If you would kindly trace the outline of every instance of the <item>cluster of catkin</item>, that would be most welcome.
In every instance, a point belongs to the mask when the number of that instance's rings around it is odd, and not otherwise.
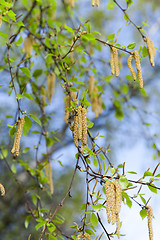
[[[20,141],[23,129],[24,123],[25,122],[24,118],[20,118],[17,122],[18,122],[18,129],[16,133],[16,135],[14,141],[13,147],[11,151],[11,153],[15,155],[17,157],[19,155]]]
[[[115,74],[117,78],[119,75],[119,64],[118,55],[118,51],[116,47],[110,47],[110,59],[111,73],[114,75]]]
[[[98,8],[99,6],[99,0],[92,0],[92,4],[93,8],[95,5],[95,3]]]
[[[89,95],[92,105],[92,110],[95,114],[95,118],[98,118],[101,113],[102,115],[102,99],[100,95],[98,95],[98,89],[96,85],[95,87],[94,80],[94,76],[90,76],[89,81]]]
[[[137,50],[135,50],[129,57],[127,61],[128,66],[131,72],[133,79],[136,80],[137,76],[136,78],[136,74],[133,68],[132,63],[131,63],[133,58],[134,58],[137,71],[139,82],[140,88],[143,88],[143,80],[141,66],[139,56],[139,54]]]
[[[122,190],[118,180],[114,180],[113,182],[109,181],[107,181],[105,182],[106,200],[106,208],[108,223],[116,224],[117,228],[116,227],[116,232],[119,239],[120,237],[120,222],[119,215],[121,207],[122,199]]]
[[[81,106],[79,106],[75,116],[74,117],[74,121],[73,126],[72,124],[70,128],[74,133],[74,143],[76,147],[78,147],[80,140],[81,142],[81,150],[82,152],[87,143],[87,112],[86,108],[85,108]]]
[[[49,184],[51,194],[53,194],[54,190],[53,184],[52,173],[51,163],[50,162],[47,162],[46,166],[45,164],[45,170],[46,176],[48,180],[48,186]]]
[[[77,240],[80,240],[82,237],[82,240],[88,239],[86,240],[91,240],[91,236],[87,233],[79,233],[77,237]]]
[[[30,56],[33,49],[33,45],[35,42],[35,41],[32,35],[30,33],[24,40],[24,46],[23,50],[26,54],[27,57]]]
[[[149,237],[150,240],[153,240],[153,232],[152,225],[153,211],[151,206],[146,206],[147,215],[148,223]]]
[[[152,67],[156,66],[155,65],[154,61],[155,53],[155,49],[153,41],[149,39],[151,38],[147,37],[146,36],[147,50],[148,48],[149,59]]]
[[[71,100],[74,101],[76,100],[77,96],[77,92],[70,92],[70,96],[69,93],[67,96],[66,94],[65,101],[65,111],[64,120],[66,123],[67,125],[68,123],[68,122],[70,115],[69,109],[71,106]]]
[[[4,186],[0,183],[0,188],[1,196],[4,196],[5,194],[5,190]]]

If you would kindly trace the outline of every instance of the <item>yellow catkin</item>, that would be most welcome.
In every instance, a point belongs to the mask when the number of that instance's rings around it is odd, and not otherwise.
[[[153,41],[148,38],[150,37],[146,37],[146,41],[148,50],[149,58],[151,65],[153,68],[155,65],[154,60],[155,54],[155,50],[154,46]]]
[[[96,6],[99,7],[99,0],[96,0]]]
[[[92,5],[94,8],[95,4],[95,0],[92,0]]]
[[[117,78],[119,75],[119,63],[118,56],[118,52],[117,48],[113,47],[112,46],[113,55],[115,70],[115,74]]]
[[[137,70],[138,77],[139,81],[140,88],[143,88],[143,81],[141,67],[139,56],[139,54],[137,50],[136,49],[133,53],[134,57]]]
[[[78,115],[75,115],[74,118],[74,143],[77,148],[78,146]]]
[[[68,109],[70,106],[70,97],[68,94],[65,98],[65,114],[64,119],[66,123],[67,124],[68,124],[69,114],[69,110]]]
[[[72,101],[76,101],[77,97],[77,92],[71,92],[71,97]]]
[[[102,99],[100,95],[98,98],[98,113],[101,114],[102,114]]]
[[[112,47],[110,49],[110,60],[111,72],[113,76],[115,73],[115,68],[114,59],[114,55]]]
[[[135,81],[137,77],[136,78],[136,74],[132,66],[132,62],[131,64],[133,57],[133,55],[131,54],[128,59],[127,62],[128,66],[134,80]]]
[[[115,187],[113,183],[112,182],[110,188],[111,202],[111,207],[112,221],[113,226],[114,225],[116,221],[116,200],[115,202],[116,196],[115,191]]]
[[[77,240],[80,240],[82,237],[82,240],[88,239],[86,240],[91,240],[91,236],[87,233],[82,234],[84,233],[79,233],[77,237]]]
[[[91,236],[87,233],[84,233],[84,237],[88,240],[91,240]]]
[[[53,186],[52,171],[51,164],[49,161],[45,167],[45,170],[46,176],[48,180],[48,186],[49,184],[51,194],[53,194],[54,190]]]
[[[79,124],[78,131],[78,137],[80,141],[82,138],[82,108],[80,105],[78,108],[78,120]]]
[[[0,28],[2,24],[2,15],[0,13]]]
[[[120,238],[120,223],[119,214],[116,214],[116,231],[118,239]]]
[[[1,196],[4,196],[5,194],[5,190],[4,186],[0,183],[0,186]]]
[[[47,79],[47,93],[49,101],[49,104],[51,104],[52,97],[55,89],[55,83],[56,77],[55,73],[51,72],[53,73],[48,74]]]
[[[121,186],[118,180],[114,180],[113,183],[115,187],[115,200],[116,214],[118,214],[120,212],[122,200],[122,191]]]
[[[153,240],[153,232],[152,225],[153,211],[151,206],[146,206],[147,213],[148,223],[149,237],[150,240]]]
[[[86,108],[82,108],[82,142],[84,146],[87,144],[87,112]]]
[[[35,42],[35,41],[32,35],[30,33],[24,40],[24,53],[25,51],[27,58],[30,54],[31,56],[32,49],[33,51],[33,45]]]
[[[70,5],[73,9],[75,5],[74,0],[70,0]]]
[[[17,130],[15,138],[13,147],[11,151],[12,154],[15,154],[16,158],[19,154],[20,142],[20,141],[23,129],[24,123],[25,122],[24,118],[20,118],[22,119],[18,120],[18,130]]]
[[[89,96],[91,97],[93,92],[94,86],[94,76],[90,76],[89,79]]]
[[[111,182],[110,181],[106,181],[105,184],[106,198],[106,210],[108,222],[109,224],[111,221],[112,216],[111,213],[111,193],[110,195]]]

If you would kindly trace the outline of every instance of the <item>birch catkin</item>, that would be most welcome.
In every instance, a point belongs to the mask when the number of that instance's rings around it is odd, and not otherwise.
[[[81,140],[82,138],[82,108],[80,105],[78,108],[78,120],[79,124],[78,131],[78,139]]]
[[[116,230],[118,238],[120,238],[120,224],[119,215],[121,206],[122,198],[122,190],[118,180],[114,180],[113,182],[107,181],[105,182],[106,200],[106,208],[108,223],[112,222],[112,224],[115,224],[116,222]]]
[[[149,237],[150,240],[153,240],[153,232],[152,225],[153,211],[151,206],[146,206],[147,213],[148,223]]]
[[[49,184],[51,194],[53,194],[54,190],[53,186],[52,171],[51,164],[49,161],[45,167],[45,170],[46,176],[48,180],[48,186]]]
[[[150,37],[146,37],[146,41],[148,50],[149,58],[151,65],[153,68],[155,65],[154,60],[155,54],[155,50],[153,41],[148,38]]]
[[[69,110],[68,109],[70,106],[70,97],[68,94],[65,98],[65,114],[64,119],[66,123],[67,124],[68,124],[69,114]]]
[[[115,69],[114,58],[114,54],[112,46],[110,49],[110,60],[111,72],[113,76],[115,73]]]
[[[134,80],[135,81],[137,77],[136,78],[136,74],[132,66],[132,62],[131,64],[133,57],[133,55],[131,54],[128,59],[127,62],[129,69],[131,72],[132,76]]]
[[[51,104],[52,97],[55,89],[55,83],[56,77],[55,73],[51,72],[53,73],[50,73],[47,77],[47,93],[49,101],[49,104]]]
[[[92,0],[92,5],[94,8],[95,4],[95,0]]]
[[[0,183],[0,186],[1,196],[4,196],[5,194],[5,190],[4,186]]]
[[[116,203],[115,199],[116,201],[115,188],[113,183],[111,183],[110,188],[110,193],[111,203],[111,207],[112,221],[113,226],[114,225],[116,221]]]
[[[80,240],[82,237],[82,240],[88,239],[86,240],[91,240],[91,236],[87,233],[82,234],[84,233],[79,233],[77,237],[77,240]]]
[[[86,108],[82,108],[82,142],[84,146],[87,144],[87,117],[86,114],[87,116],[87,112]]]
[[[16,158],[19,154],[20,142],[20,141],[23,129],[24,123],[25,122],[24,118],[22,118],[18,120],[18,130],[17,130],[15,138],[13,147],[11,151],[12,154],[15,154]]]
[[[106,181],[105,184],[106,198],[106,210],[108,222],[109,224],[111,221],[111,217],[112,219],[111,212],[111,196],[110,192],[111,182],[110,181]]]
[[[142,74],[140,61],[139,56],[139,54],[137,50],[136,49],[133,53],[134,57],[137,70],[138,77],[139,81],[140,88],[143,88],[143,79]]]
[[[78,146],[78,115],[75,115],[74,120],[74,143],[77,148]]]
[[[0,13],[0,28],[2,24],[2,15]]]
[[[31,53],[33,49],[33,45],[35,41],[34,40],[33,36],[30,34],[24,39],[24,48],[23,48],[25,53],[26,53],[27,58]]]
[[[96,6],[99,7],[99,0],[96,0]]]
[[[117,48],[113,47],[112,50],[113,50],[113,54],[115,69],[115,74],[117,78],[119,75],[119,63],[118,56],[118,52]]]
[[[120,213],[121,206],[122,200],[122,190],[118,180],[114,180],[113,183],[115,187],[115,200],[116,214]]]

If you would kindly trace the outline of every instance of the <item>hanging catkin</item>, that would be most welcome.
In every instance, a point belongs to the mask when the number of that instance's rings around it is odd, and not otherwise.
[[[78,139],[81,140],[82,138],[82,108],[80,105],[78,108],[78,120],[79,124],[78,131]]]
[[[146,206],[147,215],[148,223],[149,237],[150,240],[153,240],[153,232],[152,225],[153,211],[151,206]]]
[[[132,76],[135,82],[136,78],[136,74],[132,66],[132,62],[131,64],[133,57],[133,55],[131,54],[128,59],[127,62],[129,69],[131,72]]]
[[[85,109],[83,106],[82,111],[82,142],[84,146],[87,144],[87,115],[86,117],[87,113],[86,107]]]
[[[49,184],[51,194],[53,194],[54,190],[53,186],[52,171],[51,164],[52,163],[48,162],[45,167],[45,170],[46,176],[48,180],[48,186]]]
[[[115,202],[116,210],[116,214],[120,213],[121,206],[122,200],[122,190],[118,180],[114,180],[113,183],[115,187]]]
[[[48,74],[47,79],[47,93],[49,101],[49,104],[51,104],[52,97],[55,89],[55,83],[56,77],[55,73],[51,72],[53,73]]]
[[[75,5],[74,0],[69,0],[68,4],[69,4],[73,9]]]
[[[112,220],[112,224],[114,225],[116,221],[116,203],[115,198],[116,200],[115,188],[113,183],[111,183],[110,188],[110,193],[111,197],[110,195],[111,201],[111,208],[110,206],[111,210]]]
[[[115,74],[117,78],[119,75],[119,63],[118,56],[118,52],[117,48],[113,47],[112,46],[113,54],[115,69]]]
[[[46,99],[46,91],[44,86],[41,87],[42,101],[42,107],[43,115],[45,113],[45,109]]]
[[[1,196],[4,196],[5,194],[5,190],[4,186],[0,183],[0,188]]]
[[[96,6],[99,7],[99,0],[96,0]]]
[[[113,76],[115,73],[115,69],[114,58],[114,54],[113,49],[114,48],[110,47],[110,60],[111,72]]]
[[[2,24],[2,15],[0,13],[0,28]]]
[[[111,196],[110,192],[111,182],[110,181],[106,181],[105,184],[106,198],[106,211],[107,215],[108,223],[110,223],[112,218],[111,213]]]
[[[146,37],[146,41],[148,50],[149,58],[151,65],[153,68],[155,65],[154,61],[155,53],[155,49],[153,41],[148,38],[150,37]]]
[[[112,224],[115,224],[116,222],[116,230],[118,238],[120,238],[120,224],[119,215],[121,206],[122,198],[122,190],[118,180],[114,180],[113,182],[107,181],[105,182],[106,200],[106,208],[108,223],[112,222]]]
[[[68,94],[65,98],[65,114],[64,119],[66,123],[67,124],[68,124],[69,114],[69,110],[68,109],[70,106],[70,97]]]
[[[30,55],[33,49],[33,45],[35,42],[35,41],[32,35],[30,33],[24,40],[24,52],[25,52],[27,57]]]
[[[20,142],[20,141],[23,129],[24,123],[25,122],[24,118],[22,118],[18,120],[18,129],[16,133],[15,140],[14,138],[14,143],[13,147],[11,151],[12,154],[15,154],[16,158],[19,154]]]
[[[95,0],[92,0],[92,5],[94,8],[95,4]]]
[[[138,77],[139,81],[140,88],[143,88],[143,81],[141,67],[139,56],[139,54],[137,50],[136,49],[133,53],[134,57],[137,70]]]
[[[78,115],[75,115],[74,118],[74,143],[77,148],[78,146]]]

